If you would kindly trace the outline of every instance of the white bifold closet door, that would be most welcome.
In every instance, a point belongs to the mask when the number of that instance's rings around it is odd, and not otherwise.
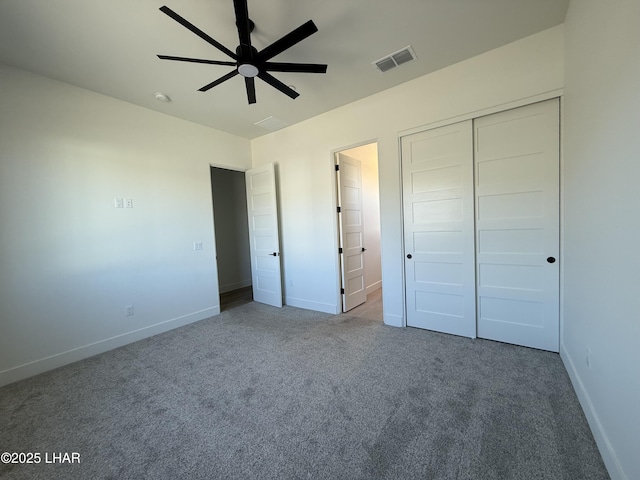
[[[559,348],[559,265],[557,261],[559,249],[559,102],[555,99],[475,119],[474,124],[475,147],[477,267],[478,337],[558,352]]]
[[[407,325],[447,333],[470,337],[476,337],[475,304],[474,216],[473,199],[473,160],[472,121],[459,123],[415,134],[402,138],[402,159],[403,185]]]

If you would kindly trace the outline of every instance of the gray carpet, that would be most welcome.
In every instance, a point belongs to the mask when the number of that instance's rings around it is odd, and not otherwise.
[[[251,302],[206,320],[5,387],[0,390],[0,452],[40,452],[43,459],[39,465],[0,464],[0,477],[10,479],[508,479],[609,479],[559,355],[482,340],[472,340],[420,330],[391,328],[374,321],[342,315],[336,317],[286,306],[281,310]],[[44,464],[44,455],[54,452],[79,452],[80,464]]]

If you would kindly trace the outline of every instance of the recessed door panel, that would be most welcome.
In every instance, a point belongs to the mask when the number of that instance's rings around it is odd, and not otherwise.
[[[544,195],[545,191],[536,191],[534,192],[508,192],[492,194],[480,194],[477,202],[478,220],[505,219],[540,218],[545,215]],[[506,189],[511,188],[510,184]]]
[[[461,221],[463,214],[463,205],[462,198],[451,198],[453,199],[424,201],[415,200],[413,204],[413,224],[428,224],[436,222],[448,222]]]
[[[413,233],[413,246],[416,253],[432,253],[436,254],[453,253],[461,253],[463,250],[463,244],[464,238],[462,230],[458,231],[422,231]]]
[[[415,172],[411,177],[412,183],[412,192],[415,194],[452,189],[460,187],[462,174],[460,165],[454,165]]]
[[[424,262],[420,262],[415,264],[415,279],[416,283],[423,283],[443,285],[448,285],[463,286],[463,278],[464,270],[461,263],[446,263]]]

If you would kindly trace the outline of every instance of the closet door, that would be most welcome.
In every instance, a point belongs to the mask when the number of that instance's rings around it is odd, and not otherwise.
[[[557,352],[559,348],[559,268],[558,264],[559,240],[559,102],[556,99],[484,117],[474,120],[476,187],[476,212],[478,336],[484,338]]]
[[[405,257],[407,325],[469,337],[476,336],[474,251],[473,164],[472,121],[458,123],[401,138],[402,157]]]

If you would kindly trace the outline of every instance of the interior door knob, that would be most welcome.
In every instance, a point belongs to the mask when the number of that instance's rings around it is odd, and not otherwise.
[[[553,257],[548,257],[547,260],[547,262],[551,264],[555,263],[556,259]]]
[[[412,255],[411,254],[407,254],[407,259],[411,259],[412,257]]]
[[[271,253],[270,255],[275,257],[279,255],[275,252]]]

